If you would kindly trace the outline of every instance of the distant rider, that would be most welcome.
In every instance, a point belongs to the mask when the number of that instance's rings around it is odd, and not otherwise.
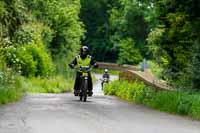
[[[103,84],[104,82],[108,83],[110,78],[110,76],[108,72],[108,69],[106,69],[105,68],[104,73],[102,77],[103,78],[101,84],[101,85],[103,89]]]

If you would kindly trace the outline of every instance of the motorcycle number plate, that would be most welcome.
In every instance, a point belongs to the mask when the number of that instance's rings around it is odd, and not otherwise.
[[[87,75],[88,77],[88,73],[82,73],[82,76],[86,77]]]

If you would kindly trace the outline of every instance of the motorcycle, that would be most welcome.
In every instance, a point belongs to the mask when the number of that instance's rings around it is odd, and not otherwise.
[[[79,92],[80,101],[82,101],[86,102],[87,100],[88,93],[87,95],[88,89],[88,81],[89,73],[92,69],[94,67],[90,66],[91,67],[86,66],[83,66],[79,67],[75,67],[75,71],[76,70],[79,72],[81,72],[81,77],[79,78],[81,78],[80,93]]]
[[[102,91],[103,89],[105,86],[105,85],[109,83],[109,78],[105,78],[101,79]]]

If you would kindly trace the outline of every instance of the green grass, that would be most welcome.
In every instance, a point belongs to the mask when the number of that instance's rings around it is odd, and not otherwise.
[[[47,78],[27,78],[19,76],[13,75],[12,77],[8,76],[3,80],[4,82],[0,82],[0,105],[2,104],[6,104],[12,102],[14,102],[18,100],[23,96],[24,92],[37,93],[55,93],[70,92],[73,86],[74,80],[72,79],[67,79],[62,76],[58,76]],[[5,80],[6,81],[8,82],[5,83]]]
[[[23,95],[24,91],[22,85],[22,79],[19,77],[16,78],[15,76],[15,79],[12,80],[12,83],[8,84],[5,85],[5,84],[2,85],[1,83],[0,90],[0,105],[5,104],[12,102],[14,102],[20,99]]]
[[[0,90],[0,104],[5,104],[19,100],[22,96],[23,95],[23,91],[16,88],[7,88],[1,87]]]
[[[33,93],[57,93],[70,92],[72,90],[73,84],[74,83],[73,79],[66,79],[62,76],[55,76],[57,77],[43,78],[34,78],[26,79],[26,81],[24,85],[25,86],[27,86],[24,88],[27,88],[27,91]]]
[[[94,73],[103,74],[104,73],[104,69],[96,68],[91,71]],[[120,70],[119,72],[119,70],[114,70],[108,69],[109,73],[109,74],[114,75],[119,75]]]
[[[200,93],[179,91],[155,91],[155,89],[147,86],[142,83],[135,82],[131,83],[127,81],[114,81],[106,86],[104,90],[104,93],[108,95],[115,95],[119,97],[128,101],[136,103],[145,105],[158,110],[175,114],[183,115],[192,117],[192,118],[200,120]]]

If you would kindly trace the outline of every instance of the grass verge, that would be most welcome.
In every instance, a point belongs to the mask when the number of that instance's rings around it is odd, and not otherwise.
[[[149,107],[174,114],[176,114],[193,117],[192,118],[200,120],[200,93],[196,92],[171,91],[155,91],[155,89],[147,86],[142,83],[136,82],[130,83],[127,81],[114,81],[106,86],[104,90],[104,93],[108,95],[114,95],[126,100],[132,102],[145,105]]]
[[[62,76],[55,76],[57,77],[43,78],[39,78],[41,77],[26,79],[26,82],[24,82],[24,85],[28,92],[33,93],[57,93],[70,92],[73,86],[74,81],[72,80],[74,79],[67,79]]]
[[[14,102],[18,100],[23,96],[24,90],[22,86],[22,78],[17,76],[15,77],[14,75],[11,80],[10,78],[9,84],[4,82],[5,84],[0,83],[1,84],[0,87],[0,105],[5,104],[12,102]]]
[[[18,100],[23,96],[24,92],[37,93],[55,93],[70,92],[73,86],[74,80],[72,79],[67,79],[61,76],[59,76],[48,78],[26,78],[19,76],[13,75],[12,78],[9,74],[9,76],[4,76],[4,80],[0,82],[0,105],[5,104],[12,102],[14,102]]]

